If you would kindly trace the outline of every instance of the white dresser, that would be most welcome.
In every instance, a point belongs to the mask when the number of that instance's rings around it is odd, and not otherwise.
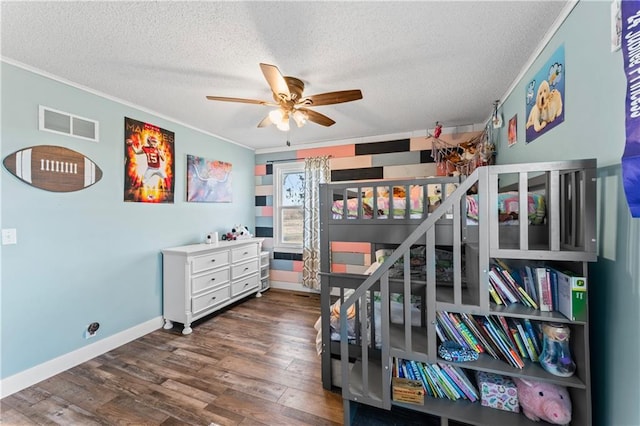
[[[216,244],[197,244],[163,249],[163,314],[165,321],[164,329],[172,329],[174,321],[184,325],[182,333],[186,335],[192,332],[191,323],[234,302],[261,290],[260,271],[260,256],[262,239],[256,238],[231,241],[221,241]]]

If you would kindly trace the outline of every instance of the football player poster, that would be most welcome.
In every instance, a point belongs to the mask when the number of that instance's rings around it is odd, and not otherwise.
[[[125,160],[124,201],[129,202],[164,203],[173,203],[174,199],[175,174],[174,165],[174,133],[151,124],[142,122],[125,117]]]

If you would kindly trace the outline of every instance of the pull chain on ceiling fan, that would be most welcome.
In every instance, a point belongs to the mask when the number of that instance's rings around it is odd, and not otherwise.
[[[262,63],[260,65],[264,76],[272,91],[275,102],[250,99],[213,96],[205,96],[209,100],[255,104],[276,107],[258,124],[259,128],[275,124],[280,131],[290,131],[289,121],[292,117],[298,128],[310,121],[328,127],[336,122],[325,115],[308,108],[311,107],[336,104],[362,99],[362,94],[360,90],[349,90],[330,92],[303,97],[304,83],[298,78],[287,76],[283,76],[276,66]]]

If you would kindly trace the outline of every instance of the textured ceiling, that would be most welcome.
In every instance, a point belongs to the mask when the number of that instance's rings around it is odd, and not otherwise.
[[[41,71],[228,140],[260,150],[283,148],[288,137],[292,146],[340,140],[364,140],[375,135],[422,134],[439,120],[446,128],[485,122],[491,113],[493,101],[504,96],[554,26],[574,1],[367,2],[45,2],[1,1],[1,53],[4,60]],[[284,75],[292,75],[306,82],[305,95],[341,90],[362,89],[363,100],[315,108],[337,122],[329,128],[310,123],[300,129],[293,125],[289,135],[273,127],[256,128],[270,108],[259,105],[207,101],[206,95],[272,100],[271,93],[259,67],[260,62],[277,65]],[[61,108],[53,100],[47,106]],[[82,116],[84,111],[68,111]]]

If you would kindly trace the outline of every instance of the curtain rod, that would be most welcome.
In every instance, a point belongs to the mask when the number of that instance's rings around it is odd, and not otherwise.
[[[284,162],[292,162],[303,161],[306,159],[304,158],[297,158],[295,159],[290,159],[272,160],[267,160],[266,164],[270,164]],[[329,155],[328,158],[332,158],[334,156]],[[313,157],[309,157],[307,158],[311,158]]]

